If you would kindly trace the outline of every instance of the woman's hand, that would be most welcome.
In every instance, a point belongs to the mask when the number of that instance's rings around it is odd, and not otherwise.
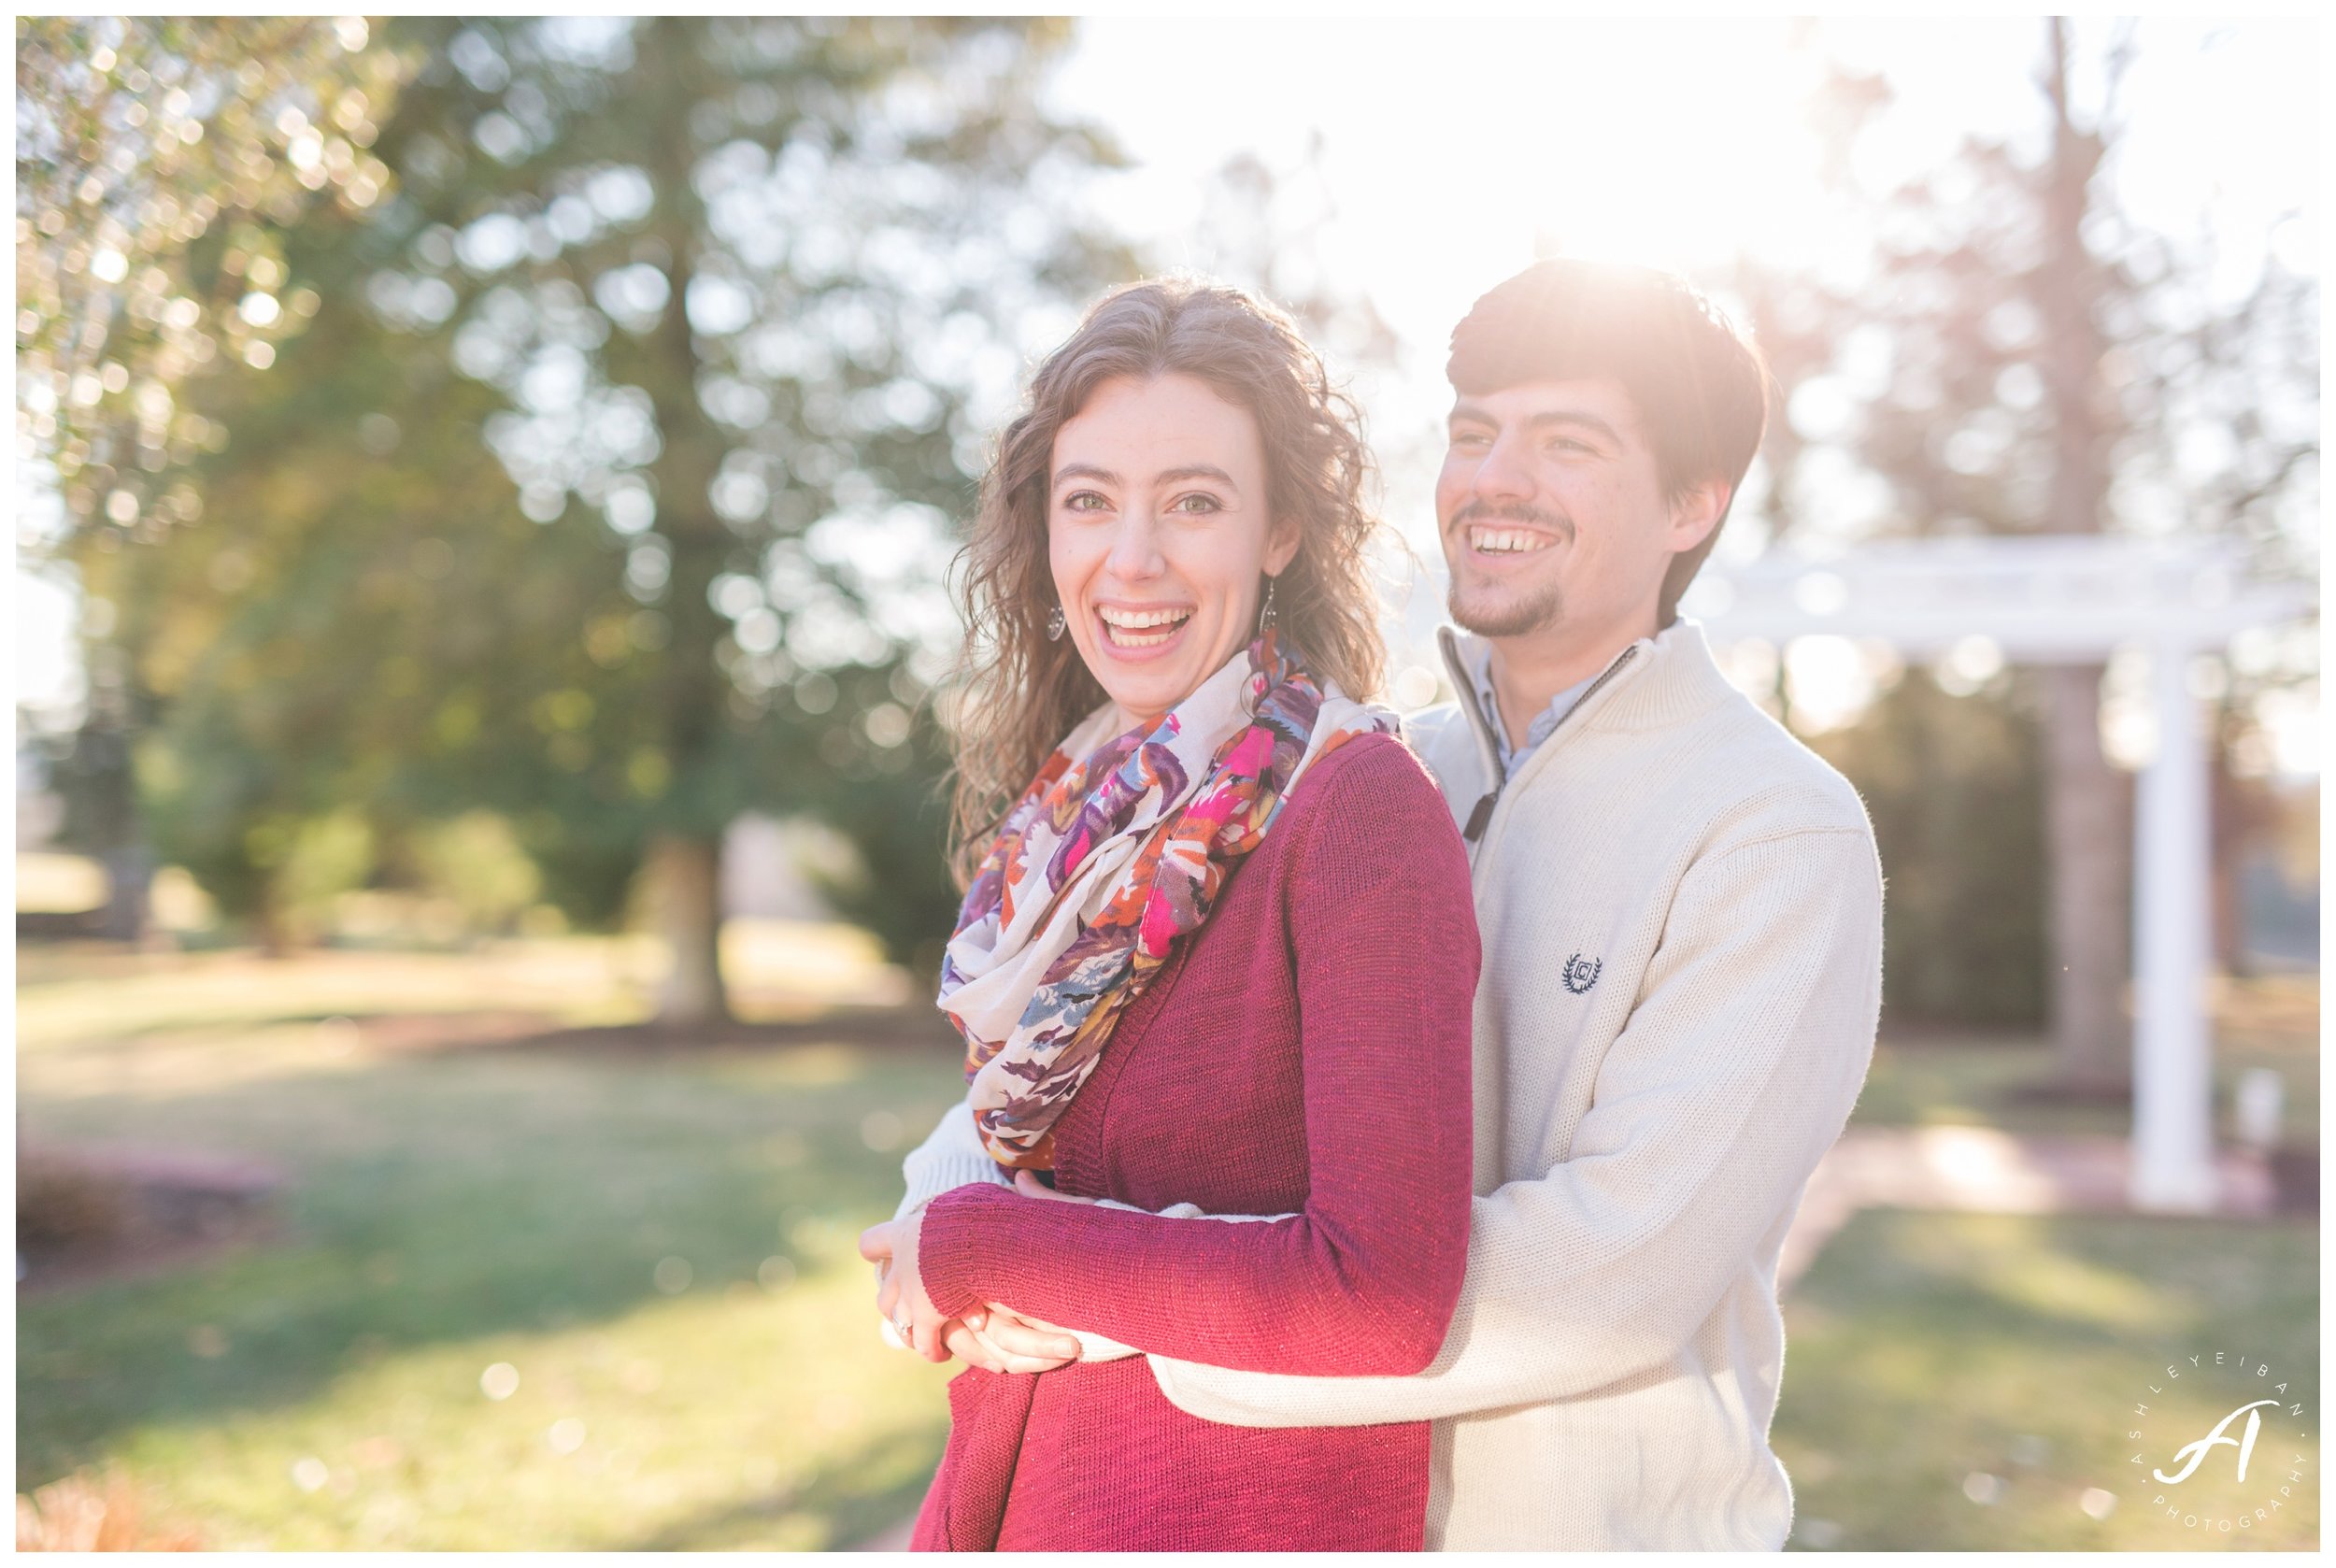
[[[947,1360],[951,1352],[944,1341],[944,1331],[951,1321],[941,1317],[926,1293],[917,1272],[917,1247],[923,1214],[922,1205],[904,1217],[868,1228],[859,1239],[861,1256],[880,1267],[878,1311],[905,1343],[928,1361],[937,1362]]]
[[[1051,1371],[1081,1357],[1081,1343],[1067,1331],[1019,1315],[996,1303],[985,1309],[976,1309],[950,1326],[944,1338],[951,1351],[970,1363],[1001,1373],[1030,1374]]]
[[[861,1234],[859,1249],[862,1258],[879,1266],[878,1309],[903,1345],[935,1363],[954,1357],[991,1372],[1020,1374],[1050,1371],[1079,1358],[1083,1347],[1070,1332],[993,1302],[961,1319],[943,1319],[925,1293],[916,1268],[916,1251],[925,1205],[920,1205],[900,1219],[870,1227]],[[1092,1204],[1096,1200],[1058,1192],[1024,1170],[1016,1176],[1017,1190],[1027,1196],[1074,1204]]]

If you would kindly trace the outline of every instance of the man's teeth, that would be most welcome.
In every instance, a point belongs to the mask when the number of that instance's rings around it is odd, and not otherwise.
[[[1482,553],[1531,553],[1546,548],[1555,541],[1550,535],[1537,532],[1472,526],[1469,535],[1472,549]]]
[[[1171,639],[1192,612],[1189,608],[1148,610],[1137,610],[1099,606],[1097,613],[1106,625],[1110,641],[1116,646],[1130,648],[1156,646]]]

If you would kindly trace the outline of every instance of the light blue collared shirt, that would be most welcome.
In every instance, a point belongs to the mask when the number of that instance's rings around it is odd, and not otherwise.
[[[1512,777],[1547,737],[1592,685],[1603,676],[1604,670],[1557,692],[1547,706],[1534,716],[1530,724],[1523,744],[1513,748],[1493,689],[1489,672],[1490,646],[1483,645],[1478,649],[1473,672],[1476,699],[1498,743],[1503,777]]]

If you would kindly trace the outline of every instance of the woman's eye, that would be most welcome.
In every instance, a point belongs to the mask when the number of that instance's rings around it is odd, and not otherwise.
[[[1104,509],[1108,505],[1104,498],[1092,492],[1079,492],[1066,497],[1063,503],[1065,509],[1075,512],[1090,512]]]
[[[1172,510],[1196,514],[1213,513],[1221,510],[1221,505],[1215,497],[1203,493],[1196,492],[1180,498],[1174,504]]]

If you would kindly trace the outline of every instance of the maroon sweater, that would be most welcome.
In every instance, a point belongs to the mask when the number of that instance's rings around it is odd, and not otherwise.
[[[1055,1126],[1059,1190],[1155,1210],[1188,1200],[1213,1213],[1296,1215],[1275,1222],[1228,1224],[1034,1200],[993,1185],[961,1187],[933,1202],[921,1225],[919,1272],[936,1308],[955,1317],[989,1300],[1172,1357],[1240,1369],[1306,1375],[1412,1375],[1438,1351],[1462,1284],[1471,1184],[1470,1026],[1479,955],[1465,855],[1446,803],[1415,756],[1393,737],[1365,736],[1319,762],[1301,780],[1262,845],[1237,867],[1214,914],[1125,1014],[1093,1073]],[[1175,1408],[1140,1356],[1016,1376],[968,1368],[950,1383],[952,1434],[915,1530],[918,1549],[1418,1549],[1430,1473],[1428,1423],[1271,1431],[1209,1423]]]

